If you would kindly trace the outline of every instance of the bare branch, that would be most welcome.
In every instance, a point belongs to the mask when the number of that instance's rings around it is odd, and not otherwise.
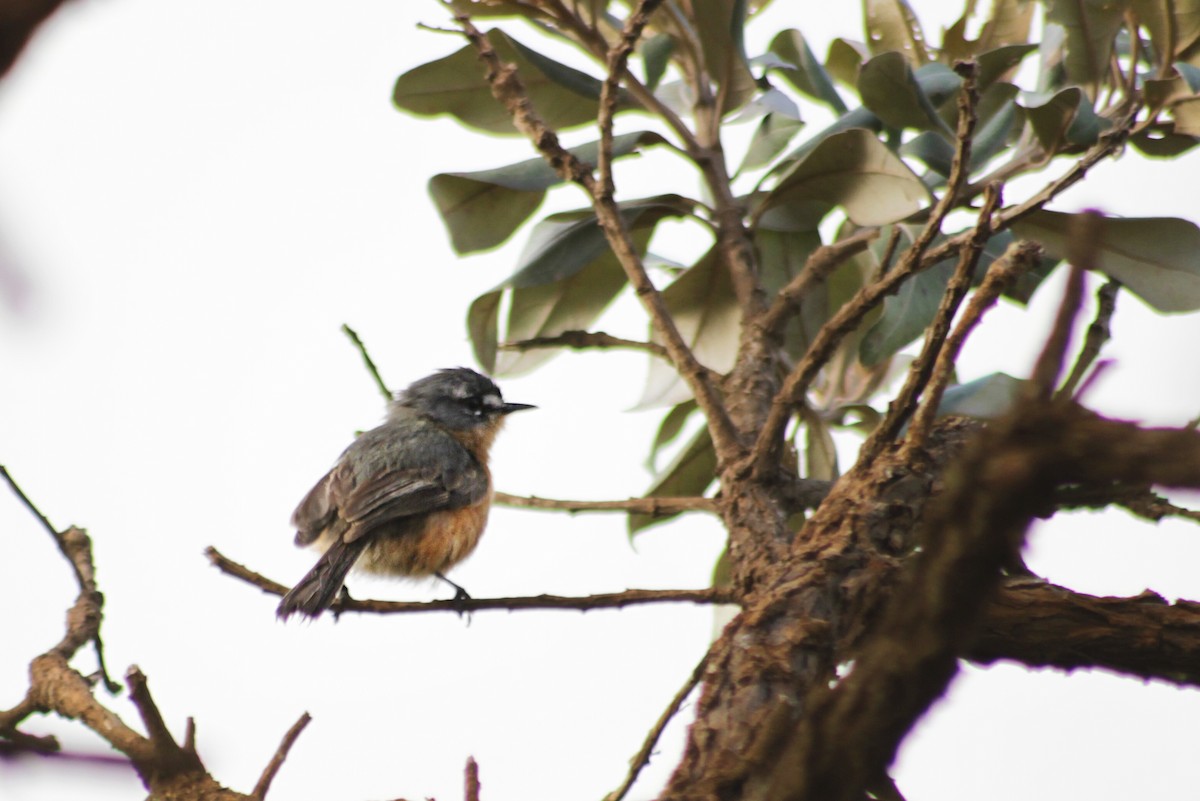
[[[892,402],[884,419],[871,434],[860,450],[860,459],[873,459],[880,449],[895,438],[912,412],[919,396],[925,390],[944,345],[955,315],[969,288],[981,254],[991,234],[991,218],[1002,199],[999,186],[993,185],[988,190],[974,230],[974,235],[961,252],[954,272],[949,281],[934,319],[927,330],[924,347],[910,367],[906,382]]]
[[[498,347],[503,350],[522,351],[544,348],[566,347],[573,349],[613,349],[617,348],[641,350],[663,359],[670,361],[668,353],[662,345],[652,342],[629,340],[612,336],[603,332],[590,332],[579,330],[569,330],[554,336],[532,338],[513,342],[501,343]]]
[[[906,438],[905,449],[910,454],[924,442],[931,429],[945,390],[953,375],[957,358],[966,339],[984,314],[996,301],[1010,283],[1034,265],[1041,254],[1040,246],[1032,242],[1017,241],[1013,243],[1005,253],[991,265],[983,282],[969,302],[958,324],[947,339],[940,352],[929,382],[911,424]]]
[[[649,732],[639,752],[631,759],[630,769],[621,785],[605,797],[604,801],[621,801],[629,792],[643,768],[648,765],[654,750],[663,732],[670,721],[678,712],[684,702],[697,686],[706,671],[710,650],[698,663],[687,680],[673,698]]]
[[[977,67],[974,62],[958,62],[954,68],[963,78],[959,104],[959,116],[956,134],[956,148],[947,187],[932,209],[928,221],[909,248],[904,253],[895,269],[887,272],[871,285],[865,286],[823,326],[772,401],[767,419],[759,433],[751,457],[753,474],[760,477],[767,475],[778,464],[784,429],[796,404],[802,399],[811,383],[845,335],[856,328],[866,313],[914,273],[933,264],[922,259],[939,231],[945,218],[958,202],[969,171],[972,138],[977,118],[975,109],[978,99],[976,84]]]
[[[612,159],[613,119],[616,109],[619,88],[622,80],[626,75],[628,59],[655,9],[661,4],[662,0],[639,0],[636,7],[627,19],[618,43],[609,50],[607,56],[607,75],[601,89],[597,122],[600,133],[597,167],[598,199],[612,200],[614,192],[612,172]]]
[[[9,486],[12,491],[27,509],[40,522],[42,526],[55,540],[60,550],[65,553],[61,535],[58,531],[25,493],[15,481],[5,466],[0,465],[0,475]],[[77,573],[77,578],[82,585],[83,579]],[[71,567],[75,568],[74,562]]]
[[[1067,284],[1050,334],[1033,370],[1030,381],[1031,391],[1036,393],[1038,397],[1046,400],[1050,399],[1061,374],[1074,323],[1082,305],[1084,282],[1084,270],[1077,264],[1071,264]]]
[[[365,345],[355,330],[347,324],[343,324],[341,328],[359,352],[369,373],[373,378],[378,388],[386,401],[392,401],[393,395],[383,380],[374,362],[368,352]]]
[[[308,712],[304,712],[285,734],[276,751],[262,773],[251,793],[251,797],[259,800],[264,799],[269,790],[270,786],[297,739],[311,720],[311,717]]]
[[[1048,583],[1026,579],[1009,579],[986,607],[976,635],[966,651],[967,658],[985,664],[1006,658],[1033,667],[1050,667],[1066,670],[1081,668],[1104,668],[1128,675],[1195,687],[1200,686],[1200,604],[1182,600],[1170,603],[1150,591],[1131,598],[1091,596]]]
[[[1141,429],[1131,424],[1103,419],[1075,405],[1049,403],[1028,395],[1011,414],[986,430],[947,477],[945,493],[935,500],[923,525],[922,550],[916,555],[911,574],[895,592],[905,603],[889,604],[877,630],[854,657],[853,671],[832,689],[814,685],[809,697],[808,711],[780,756],[764,769],[763,781],[771,788],[764,796],[779,799],[819,798],[836,801],[861,798],[862,789],[880,775],[914,720],[941,693],[956,670],[956,657],[973,645],[977,621],[982,619],[989,593],[998,583],[1000,566],[1016,552],[1032,519],[1051,503],[1056,485],[1154,482],[1172,486],[1200,486],[1200,436],[1187,430]]]
[[[81,592],[72,610],[72,615],[67,634],[55,649],[66,659],[71,659],[85,642],[91,641],[96,654],[99,675],[107,690],[114,694],[121,691],[121,685],[112,680],[107,670],[100,631],[102,598],[97,588],[90,538],[83,529],[72,527],[62,533],[58,531],[17,484],[6,468],[0,464],[0,475],[19,499],[53,538],[60,552],[70,564]]]
[[[809,256],[800,272],[780,290],[776,298],[763,316],[762,325],[768,336],[779,336],[790,317],[796,313],[804,296],[815,285],[827,278],[834,270],[848,259],[866,249],[870,242],[879,237],[879,229],[864,229],[842,240],[818,248]]]
[[[497,492],[493,499],[495,503],[511,507],[544,510],[563,511],[571,513],[612,511],[637,513],[657,517],[673,515],[683,512],[700,511],[715,513],[718,509],[712,499],[701,497],[651,497],[606,501],[585,501],[546,499],[534,496],[526,497]]]
[[[579,43],[600,63],[607,64],[609,47],[605,37],[578,15],[567,9],[562,0],[545,0],[542,4],[551,14],[552,19],[566,32],[570,32]],[[645,110],[660,117],[675,133],[684,145],[684,150],[690,150],[697,146],[695,136],[678,114],[665,104],[632,73],[627,71],[624,79],[627,90]]]
[[[486,610],[569,609],[582,611],[658,603],[722,604],[736,602],[731,593],[722,589],[711,588],[695,590],[650,590],[634,589],[621,592],[583,596],[561,596],[547,595],[417,602],[361,600],[341,596],[330,608],[333,613],[358,612],[382,614],[433,612],[447,612],[461,613]],[[285,595],[288,588],[225,557],[210,546],[205,552],[212,564],[223,572],[273,595]]]
[[[481,786],[479,778],[479,771],[478,764],[473,756],[469,756],[466,763],[464,774],[464,797],[465,801],[480,801],[480,792]]]
[[[1056,393],[1056,397],[1062,399],[1074,396],[1076,389],[1089,368],[1098,356],[1103,346],[1111,337],[1110,323],[1116,307],[1116,298],[1121,286],[1120,281],[1110,280],[1097,290],[1096,296],[1097,304],[1096,314],[1086,333],[1084,343],[1069,376]]]

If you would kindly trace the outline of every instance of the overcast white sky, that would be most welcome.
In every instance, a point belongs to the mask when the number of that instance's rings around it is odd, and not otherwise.
[[[275,799],[459,798],[465,757],[478,758],[487,801],[597,798],[619,783],[644,734],[702,655],[712,634],[712,610],[673,605],[620,612],[477,613],[468,623],[448,614],[278,624],[272,599],[215,572],[201,554],[207,544],[284,582],[301,576],[313,557],[292,547],[289,512],[354,434],[382,417],[381,399],[337,327],[355,325],[394,388],[443,366],[473,363],[463,324],[467,304],[510,273],[523,239],[483,257],[456,259],[424,190],[434,172],[497,166],[531,156],[525,142],[476,138],[447,121],[415,120],[391,108],[391,85],[402,71],[457,48],[459,40],[414,29],[417,21],[446,24],[436,3],[196,2],[152,0],[77,0],[51,20],[0,88],[0,257],[6,281],[25,287],[0,310],[0,458],[53,522],[87,526],[95,540],[111,670],[139,664],[175,733],[194,715],[201,755],[218,781],[248,792],[285,730],[304,709],[314,716],[272,789]],[[899,785],[915,801],[1189,796],[1200,778],[1193,745],[1200,730],[1200,694],[1098,674],[1029,673],[1011,666],[966,673],[903,749]],[[553,497],[620,498],[640,493],[650,479],[642,463],[656,415],[624,412],[639,398],[645,363],[629,353],[559,358],[534,377],[501,381],[506,397],[542,408],[513,418],[497,445],[494,470],[500,490]],[[477,597],[705,586],[721,543],[713,521],[697,517],[651,531],[629,547],[620,516],[568,517],[500,510],[476,555],[452,574]],[[1052,579],[1089,592],[1200,598],[1200,531],[1174,522],[1156,528],[1118,516],[1077,515],[1036,535],[1029,562]],[[0,707],[19,699],[29,659],[57,639],[74,590],[68,569],[17,501],[0,494]],[[1157,318],[1126,295],[1115,319],[1114,367],[1092,400],[1113,414],[1176,425],[1197,414],[1194,318]],[[1122,215],[1174,215],[1200,221],[1194,202],[1198,157],[1149,166],[1129,155],[1059,202],[1064,211],[1094,205]],[[134,798],[142,791],[128,770],[26,760],[0,763],[0,793],[5,799]],[[1052,281],[1028,313],[1008,306],[992,316],[968,349],[960,376],[1026,372],[1058,294]],[[856,9],[777,3],[771,21],[751,34],[761,45],[776,26],[800,25],[821,53],[832,34],[862,38]],[[681,190],[668,163],[647,160],[617,175],[633,195]],[[682,746],[683,724],[676,723],[632,797],[650,798],[664,782]],[[410,599],[445,597],[440,586],[353,579],[356,595]],[[102,752],[103,744],[77,726],[35,718],[27,730],[58,733],[72,751]],[[603,323],[611,332],[640,338],[645,327],[627,298]],[[932,37],[957,4],[915,1]],[[550,199],[557,208],[577,207],[582,197],[565,188]],[[132,723],[133,709],[121,698],[111,703]]]

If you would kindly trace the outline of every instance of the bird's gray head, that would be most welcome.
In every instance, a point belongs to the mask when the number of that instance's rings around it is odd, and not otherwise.
[[[499,389],[488,377],[468,368],[460,367],[443,369],[414,383],[398,394],[393,404],[393,413],[409,410],[451,429],[466,430],[493,425],[507,414],[524,409],[536,408],[528,404],[504,402]]]

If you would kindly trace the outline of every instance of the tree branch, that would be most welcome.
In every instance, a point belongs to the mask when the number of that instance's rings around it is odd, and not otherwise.
[[[417,602],[365,600],[341,597],[329,608],[336,615],[347,612],[361,612],[381,614],[436,612],[446,611],[460,613],[485,610],[568,609],[583,611],[657,603],[672,603],[715,604],[736,603],[731,594],[721,588],[698,589],[658,590],[633,589],[621,592],[583,596],[561,596],[547,595]],[[258,588],[267,594],[283,596],[289,588],[229,559],[210,546],[205,552],[212,564],[221,571]]]
[[[635,294],[647,312],[655,331],[660,335],[672,363],[693,394],[707,421],[719,458],[728,458],[742,449],[722,399],[710,379],[708,369],[700,364],[678,330],[659,292],[650,280],[618,206],[610,195],[605,195],[589,168],[561,145],[557,136],[537,114],[514,66],[502,62],[485,35],[478,30],[466,15],[456,15],[456,20],[486,66],[486,78],[494,95],[508,110],[517,129],[527,136],[541,155],[560,176],[583,187],[590,196],[599,223],[614,254],[623,268]]]
[[[304,712],[285,734],[279,746],[264,770],[251,793],[251,797],[260,801],[264,799],[269,790],[270,786],[297,739],[312,719],[308,712]]]
[[[369,373],[372,377],[385,400],[389,402],[393,400],[393,395],[383,380],[373,360],[370,356],[365,345],[355,330],[347,324],[343,324],[341,329],[351,341],[360,354]]]
[[[1002,198],[999,186],[991,186],[988,190],[971,239],[960,253],[958,263],[949,281],[934,319],[926,332],[925,343],[920,353],[911,365],[904,385],[891,403],[884,419],[870,435],[860,451],[859,459],[872,459],[882,447],[894,440],[913,411],[918,398],[928,385],[959,307],[969,289],[981,254],[991,234],[991,219]],[[935,409],[945,386],[934,386],[938,397]],[[928,429],[928,425],[916,436],[923,438]]]
[[[1110,323],[1116,307],[1116,300],[1121,284],[1114,279],[1107,282],[1098,289],[1096,295],[1097,308],[1095,318],[1088,328],[1083,345],[1069,376],[1056,393],[1056,397],[1063,399],[1072,397],[1087,371],[1098,356],[1104,344],[1111,338]]]
[[[1182,600],[1171,603],[1149,591],[1132,598],[1090,596],[1045,582],[1009,578],[985,608],[979,627],[965,653],[966,658],[986,665],[1005,658],[1030,666],[1063,669],[1102,668],[1145,679],[1156,679],[1187,686],[1200,687],[1200,604]]]
[[[803,298],[812,287],[825,279],[839,266],[853,256],[864,251],[871,241],[879,237],[879,228],[863,229],[842,240],[818,247],[808,258],[800,272],[783,287],[764,315],[761,324],[767,336],[780,337],[787,322],[797,311]]]
[[[966,340],[985,312],[993,306],[1006,287],[1035,264],[1042,253],[1040,246],[1032,242],[1019,241],[1013,243],[1005,253],[991,265],[983,282],[969,302],[959,322],[942,347],[921,401],[913,417],[906,439],[905,450],[910,454],[923,443],[932,427],[945,390],[954,373],[956,361]]]
[[[560,500],[535,497],[516,496],[506,493],[496,492],[493,499],[495,503],[516,508],[563,511],[571,513],[601,511],[629,512],[657,517],[674,515],[682,512],[699,511],[715,513],[717,509],[714,500],[702,497],[657,497],[631,498],[627,500],[597,501]]]
[[[874,283],[864,287],[821,328],[805,354],[773,398],[767,418],[759,433],[751,455],[753,475],[764,477],[778,464],[784,429],[796,406],[821,368],[847,333],[857,327],[866,313],[910,276],[934,263],[923,259],[948,214],[957,204],[969,173],[972,138],[977,120],[976,107],[979,98],[976,83],[977,65],[973,62],[958,62],[954,69],[963,79],[959,97],[959,114],[956,132],[956,147],[946,190],[934,205],[927,222],[912,244],[904,253],[895,269],[885,273]],[[972,230],[964,245],[975,236]]]
[[[604,797],[604,801],[621,801],[629,792],[644,767],[649,764],[653,751],[666,727],[679,711],[683,703],[695,689],[704,675],[711,649],[696,665],[688,679],[672,699],[649,732],[639,752],[631,759],[629,771],[619,787]]]
[[[608,50],[606,60],[607,74],[601,88],[597,122],[600,133],[597,166],[597,201],[613,201],[614,189],[612,173],[612,155],[613,123],[621,81],[626,76],[628,59],[655,9],[661,4],[662,0],[639,0],[636,7],[627,19],[618,43]]]
[[[1063,484],[1158,483],[1174,486],[1200,486],[1200,435],[1185,430],[1141,429],[1131,424],[1105,420],[1078,407],[1044,402],[1044,397],[1028,396],[1003,420],[987,431],[947,478],[947,490],[932,506],[911,574],[895,594],[905,602],[889,605],[877,632],[854,656],[854,670],[831,690],[815,684],[809,698],[809,711],[780,755],[765,770],[773,799],[860,799],[863,788],[876,779],[891,760],[900,741],[913,722],[942,691],[956,670],[956,657],[978,642],[974,635],[992,587],[997,586],[1000,565],[1016,551],[1031,520],[1052,502],[1054,488]],[[1069,292],[1062,307],[1072,303]]]

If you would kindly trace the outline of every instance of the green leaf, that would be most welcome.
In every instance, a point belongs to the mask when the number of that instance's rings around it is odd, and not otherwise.
[[[708,73],[719,88],[722,114],[740,107],[754,96],[757,87],[748,66],[744,48],[743,31],[747,11],[745,0],[692,0],[693,17]]]
[[[1172,158],[1185,152],[1200,143],[1200,139],[1190,136],[1177,135],[1146,130],[1130,138],[1130,143],[1140,152],[1144,155],[1155,158]]]
[[[715,478],[716,456],[707,427],[702,427],[687,445],[656,479],[649,490],[645,493],[645,497],[690,497],[703,495]],[[677,515],[654,516],[630,512],[628,516],[628,533],[630,537],[649,527],[667,521]]]
[[[518,135],[507,109],[493,97],[474,47],[468,45],[448,56],[419,66],[398,77],[393,94],[394,103],[401,109],[420,116],[451,115],[468,126],[492,133]],[[591,76],[542,56],[519,43],[500,30],[494,29],[486,34],[502,60],[515,65],[537,111],[550,127],[561,130],[586,124],[595,120],[601,82]]]
[[[565,279],[582,269],[608,250],[607,240],[592,211],[582,210],[551,215],[536,225],[520,257],[518,270],[504,285],[522,288]],[[630,228],[652,226],[666,216],[680,217],[692,213],[695,202],[676,195],[663,195],[621,204],[621,214]]]
[[[1160,0],[1131,0],[1131,4],[1140,24],[1146,28],[1155,51],[1158,55],[1160,65],[1169,63],[1200,40],[1200,0],[1174,0],[1170,3],[1165,3]]]
[[[981,91],[987,88],[999,80],[1007,80],[1027,55],[1037,50],[1037,44],[1017,44],[1002,47],[980,54],[977,59],[979,70],[977,80],[977,86]],[[1028,6],[1032,9],[1033,5],[1031,1]]]
[[[1044,104],[1026,108],[1026,113],[1035,134],[1046,152],[1052,155],[1069,150],[1071,146],[1086,147],[1095,143],[1103,131],[1111,127],[1112,123],[1096,114],[1087,95],[1079,87],[1070,87],[1059,92]]]
[[[584,329],[596,319],[626,284],[626,275],[613,253],[608,251],[568,278],[534,286],[512,288],[505,342],[515,342],[541,337],[551,337],[570,330]],[[528,373],[560,352],[556,349],[540,348],[524,351],[501,351],[494,369],[494,375],[513,376]],[[633,231],[632,236],[639,250],[643,253],[651,235],[651,230],[642,229]]]
[[[1177,102],[1171,109],[1171,115],[1174,120],[1174,127],[1173,132],[1178,135],[1189,136],[1195,136],[1200,135],[1200,96]]]
[[[943,38],[942,57],[950,62],[978,56],[982,66],[982,55],[1012,45],[1025,45],[1028,41],[1035,4],[1029,0],[993,0],[991,11],[976,40],[967,40],[964,35],[975,4],[970,2],[967,12],[947,30]]]
[[[830,426],[814,411],[803,405],[801,411],[805,432],[805,476],[812,479],[833,480],[839,477],[838,457]]]
[[[859,69],[861,65],[869,55],[866,46],[858,42],[842,38],[836,38],[830,43],[825,62],[826,71],[837,80],[848,86],[855,86]]]
[[[921,336],[932,322],[957,263],[957,256],[942,261],[919,273],[903,283],[896,294],[885,299],[882,314],[863,339],[860,349],[860,359],[867,366],[878,364]],[[992,236],[984,247],[972,277],[972,284],[977,286],[993,262],[1003,254],[1015,237],[1009,232],[1001,232]],[[1011,297],[1023,304],[1054,262],[1043,264],[1044,270],[1032,271],[1027,283],[1021,284]],[[914,240],[914,231],[903,225],[900,250]],[[939,236],[937,242],[944,241],[946,236]]]
[[[868,46],[871,53],[876,55],[891,51],[900,52],[914,68],[930,61],[925,45],[925,40],[916,16],[905,0],[863,0],[864,16]]]
[[[899,150],[901,154],[918,159],[930,169],[943,177],[949,177],[956,148],[942,136],[931,131],[925,131],[902,145]]]
[[[645,86],[652,91],[659,85],[675,49],[675,40],[671,35],[663,33],[654,36],[642,42],[639,48],[643,59],[645,74]]]
[[[539,157],[496,169],[474,172],[437,174],[430,180],[429,191],[448,231],[455,251],[462,254],[484,250],[502,244],[536,210],[544,198],[546,190],[562,182],[561,178],[543,158]],[[653,132],[636,132],[613,137],[613,157],[622,157],[633,153],[643,146],[659,144],[666,140]],[[581,161],[594,165],[598,157],[599,143],[593,142],[570,149]]]
[[[1200,229],[1192,222],[1176,218],[1104,218],[1101,223],[1096,258],[1099,271],[1118,281],[1160,312],[1185,312],[1200,309]],[[1065,258],[1074,215],[1042,210],[1029,215],[1013,225],[1017,236],[1040,242],[1048,252]]]
[[[688,419],[699,407],[693,399],[674,406],[664,417],[656,433],[647,458],[647,465],[652,471],[656,469],[657,457],[662,448],[670,444],[681,434]]]
[[[535,226],[519,260],[519,269],[514,275],[473,302],[468,313],[468,329],[478,362],[492,373],[525,371],[556,354],[554,349],[539,349],[520,354],[507,353],[497,360],[499,308],[503,290],[509,292],[513,300],[509,316],[507,342],[538,336],[553,336],[567,330],[584,327],[598,316],[624,283],[624,273],[619,269],[602,230],[591,210],[550,215]],[[655,225],[666,216],[683,216],[691,212],[695,202],[673,195],[667,195],[621,204],[621,214],[639,246],[643,248]]]
[[[761,279],[769,298],[775,298],[779,291],[803,269],[809,256],[822,244],[819,231],[785,232],[760,229],[755,233],[754,242]],[[789,320],[783,336],[785,352],[795,359],[800,358],[831,313],[827,280],[814,285],[801,299],[799,313]]]
[[[769,52],[778,56],[790,66],[784,67],[775,67],[772,71],[776,72],[798,91],[826,104],[837,114],[844,114],[848,109],[835,88],[829,75],[810,49],[802,34],[793,28],[781,32],[774,37],[769,46]]]
[[[756,169],[767,165],[783,150],[804,125],[802,121],[777,114],[766,114],[756,129],[741,165],[738,169],[738,173]]]
[[[1190,98],[1195,93],[1184,77],[1172,68],[1173,76],[1166,78],[1148,79],[1143,82],[1143,92],[1148,109],[1155,111],[1159,110],[1167,106]]]
[[[1065,65],[1070,82],[1086,88],[1089,96],[1095,98],[1099,86],[1108,73],[1114,40],[1123,23],[1124,15],[1130,0],[1055,0],[1047,13],[1047,20],[1062,26],[1066,32],[1066,54]]]
[[[912,170],[869,131],[861,129],[851,129],[828,137],[787,170],[762,202],[757,221],[758,227],[787,231],[812,230],[833,207],[842,206],[852,221],[861,226],[875,226],[897,221],[913,214],[930,199],[928,191]]]
[[[468,330],[476,360],[487,373],[494,373],[498,347],[498,327],[499,311],[502,295],[501,290],[493,290],[476,298],[469,307],[467,319]]]
[[[993,419],[1003,416],[1013,407],[1027,381],[1015,378],[1002,372],[997,372],[963,384],[948,388],[944,393],[938,407],[938,417],[953,414],[982,419]]]
[[[714,249],[662,291],[662,299],[679,332],[701,364],[720,374],[732,369],[736,357],[740,315],[727,265],[718,252]],[[636,408],[648,408],[679,403],[691,398],[691,392],[673,367],[655,358],[651,363],[643,395]],[[652,333],[651,341],[662,342],[657,333]]]
[[[937,114],[934,104],[917,83],[910,64],[900,52],[891,51],[874,57],[861,66],[857,86],[864,105],[872,111],[889,126],[897,128],[914,128],[919,130],[940,129],[952,138],[954,133]],[[935,65],[952,77],[955,89],[962,82],[958,77],[941,65]]]

